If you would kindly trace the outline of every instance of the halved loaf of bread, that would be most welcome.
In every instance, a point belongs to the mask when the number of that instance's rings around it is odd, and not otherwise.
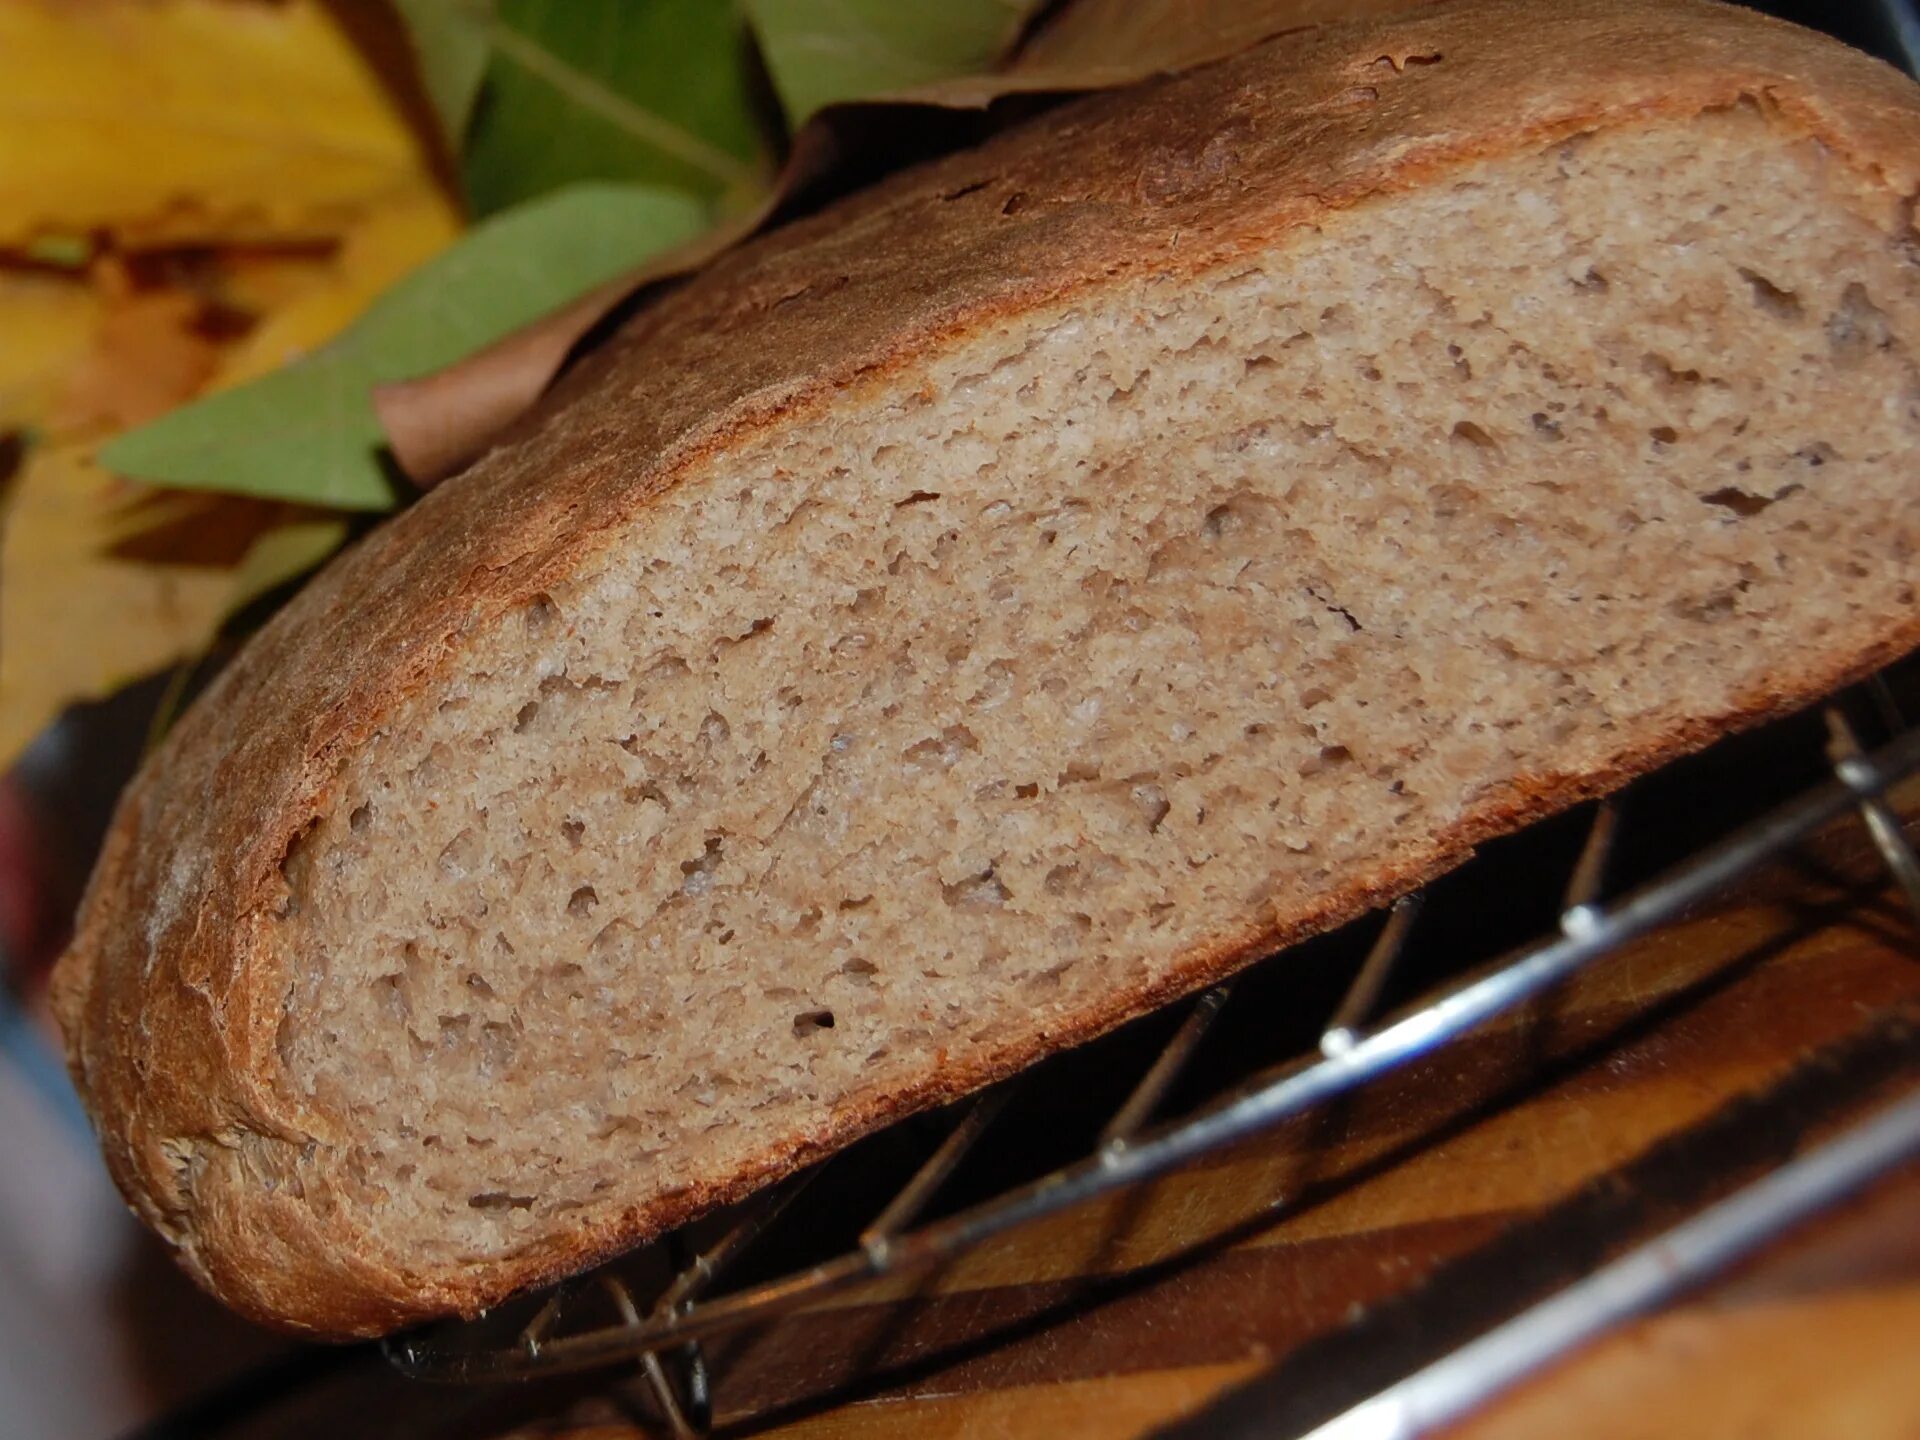
[[[756,242],[644,313],[510,442],[335,563],[255,640],[173,735],[126,796],[57,984],[73,1064],[121,1186],[203,1282],[251,1316],[320,1334],[365,1333],[486,1303],[586,1264],[790,1170],[905,1112],[960,1094],[1413,886],[1487,838],[1857,675],[1920,641],[1920,368],[1916,89],[1886,67],[1789,27],[1704,3],[1465,3],[1288,38],[1190,75],[1075,104]]]

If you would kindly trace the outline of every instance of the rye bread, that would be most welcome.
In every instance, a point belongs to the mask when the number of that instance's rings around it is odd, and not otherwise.
[[[921,1107],[961,1094],[1403,891],[1497,835],[1872,669],[1920,640],[1911,466],[1920,438],[1920,279],[1911,227],[1920,109],[1909,81],[1844,47],[1730,7],[1642,0],[1537,7],[1477,0],[1282,39],[1194,73],[1073,104],[754,242],[639,316],[501,447],[340,558],[247,646],[144,768],[122,802],[55,986],[73,1070],[121,1189],[205,1286],[255,1319],[318,1335],[373,1334],[575,1271]]]

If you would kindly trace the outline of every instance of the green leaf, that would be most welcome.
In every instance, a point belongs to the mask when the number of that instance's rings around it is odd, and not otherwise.
[[[1039,0],[937,0],[933,3],[912,3],[908,0],[744,0],[768,67],[791,124],[796,129],[819,108],[832,103],[884,95],[950,77],[988,71],[1014,41],[1026,19],[1039,7]]]
[[[267,496],[344,509],[386,509],[397,495],[380,453],[384,437],[369,398],[372,385],[434,370],[527,323],[650,256],[697,236],[709,224],[709,208],[687,194],[643,186],[577,185],[484,222],[382,295],[352,327],[314,355],[248,385],[216,394],[115,439],[101,451],[100,464],[121,474],[179,487]]]
[[[732,0],[496,0],[487,30],[491,61],[469,132],[463,174],[473,211],[483,215],[567,183],[589,179],[630,181],[670,186],[715,199],[760,189],[769,175],[754,107],[745,30]]]
[[[395,0],[407,30],[426,90],[433,104],[450,150],[457,155],[460,150],[488,63],[491,8],[487,0]]]

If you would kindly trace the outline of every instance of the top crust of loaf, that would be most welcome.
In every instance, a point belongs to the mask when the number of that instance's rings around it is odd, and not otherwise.
[[[578,1268],[633,1237],[641,1218],[448,1276],[392,1262],[366,1243],[371,1220],[296,1174],[291,1158],[335,1141],[334,1122],[283,1087],[274,1043],[289,960],[268,946],[266,920],[287,897],[281,862],[320,812],[343,763],[406,698],[428,688],[497,620],[581,565],[701,459],[765,428],[848,404],[872,378],[907,376],[931,349],[1139,273],[1185,275],[1269,245],[1331,211],[1429,183],[1471,162],[1529,152],[1581,131],[1694,115],[1749,99],[1789,130],[1814,136],[1894,203],[1920,190],[1920,92],[1892,69],[1817,36],[1728,6],[1672,0],[1566,0],[1550,8],[1468,0],[1400,17],[1297,34],[1188,75],[1074,103],[972,151],[910,172],[743,248],[641,315],[504,445],[338,560],[252,642],[182,722],[124,797],[54,987],[73,1068],[119,1186],[204,1284],[253,1318],[318,1335],[369,1334],[436,1313],[473,1311],[520,1286]]]

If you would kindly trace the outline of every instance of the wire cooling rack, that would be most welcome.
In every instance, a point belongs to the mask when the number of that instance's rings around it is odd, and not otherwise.
[[[957,1118],[933,1152],[871,1217],[851,1249],[784,1276],[728,1288],[725,1279],[789,1204],[836,1161],[833,1157],[747,1202],[714,1240],[696,1249],[680,1234],[649,1247],[659,1279],[642,1291],[630,1261],[572,1280],[506,1314],[404,1335],[384,1342],[388,1361],[407,1377],[446,1383],[524,1379],[637,1361],[660,1414],[675,1436],[703,1435],[713,1413],[703,1342],[795,1312],[857,1285],[951,1261],[989,1239],[1223,1150],[1377,1082],[1560,986],[1852,812],[1920,919],[1920,864],[1885,796],[1891,786],[1920,770],[1920,732],[1909,728],[1884,677],[1876,676],[1861,691],[1892,740],[1868,754],[1839,703],[1826,707],[1825,781],[1763,817],[1701,849],[1647,883],[1607,899],[1604,879],[1623,828],[1621,799],[1600,802],[1562,889],[1556,931],[1376,1021],[1373,1013],[1418,946],[1421,892],[1396,901],[1310,1051],[1278,1064],[1170,1123],[1153,1123],[1214,1021],[1233,1002],[1234,980],[1202,993],[1106,1121],[1091,1152],[1037,1179],[928,1223],[915,1224],[1022,1091],[1019,1076],[952,1109]],[[1702,1217],[1689,1254],[1722,1262],[1920,1144],[1920,1106],[1846,1163],[1816,1165],[1820,1181],[1774,1179],[1780,1195],[1750,1201],[1726,1218]],[[1468,1365],[1465,1374],[1486,1393],[1548,1339],[1570,1345],[1580,1328],[1539,1322]],[[1627,1282],[1658,1272],[1668,1284],[1699,1274],[1657,1259],[1627,1266]],[[1464,1373],[1455,1368],[1425,1382],[1460,1401]],[[1574,1305],[1589,1321],[1610,1311]]]

